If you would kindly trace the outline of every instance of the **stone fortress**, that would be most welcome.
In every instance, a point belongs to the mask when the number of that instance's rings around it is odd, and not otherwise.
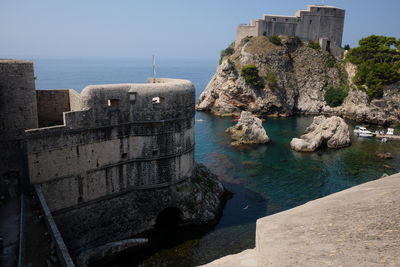
[[[216,179],[197,174],[199,168],[194,161],[194,145],[195,88],[190,81],[174,79],[152,79],[146,84],[116,84],[87,86],[80,94],[73,90],[36,90],[32,61],[0,60],[0,84],[1,174],[0,184],[19,183],[28,187],[32,185],[44,198],[68,249],[73,257],[85,248],[98,246],[108,242],[124,239],[153,228],[160,213],[166,210],[178,211],[182,223],[208,223],[214,221],[220,206],[220,198],[225,189]]]
[[[309,5],[307,10],[298,10],[294,16],[266,15],[261,19],[252,20],[250,24],[242,24],[238,26],[237,31],[235,44],[238,45],[242,39],[248,36],[256,37],[261,35],[268,36],[279,35],[296,36],[305,41],[309,41],[318,42],[323,50],[330,52],[337,57],[343,57],[344,50],[341,48],[344,24],[345,10],[333,6],[317,5]]]

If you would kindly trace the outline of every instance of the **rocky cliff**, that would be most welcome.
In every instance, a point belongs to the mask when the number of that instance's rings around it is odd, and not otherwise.
[[[330,54],[301,41],[296,38],[283,38],[280,44],[274,44],[267,37],[261,36],[253,38],[245,38],[232,54],[223,58],[215,74],[200,97],[196,107],[200,111],[208,111],[221,116],[239,115],[242,110],[249,111],[260,116],[289,116],[295,113],[340,115],[357,121],[381,124],[390,124],[400,119],[400,109],[399,104],[400,94],[395,84],[387,88],[382,99],[371,101],[364,92],[351,89],[348,96],[340,107],[330,108],[325,100],[325,93],[328,87],[352,86],[352,79],[355,73],[355,66],[336,59]],[[250,83],[243,77],[242,68],[252,63],[257,69],[259,81],[255,83]]]

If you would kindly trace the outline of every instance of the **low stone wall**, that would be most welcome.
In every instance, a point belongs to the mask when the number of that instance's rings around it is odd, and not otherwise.
[[[256,240],[256,248],[252,251],[228,256],[203,266],[212,267],[223,266],[242,267],[256,266],[260,267],[269,266],[400,266],[400,173],[354,187],[307,203],[298,207],[273,215],[262,218],[257,221]]]
[[[40,186],[34,185],[34,190],[38,203],[43,215],[48,229],[53,242],[55,244],[57,256],[60,261],[60,265],[63,267],[75,267],[71,257],[65,244],[62,236],[61,235],[50,211],[45,200],[42,192]]]

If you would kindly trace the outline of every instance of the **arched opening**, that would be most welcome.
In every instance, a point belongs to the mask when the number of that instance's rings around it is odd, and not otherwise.
[[[156,229],[165,230],[172,229],[176,229],[181,221],[181,212],[178,208],[172,207],[170,207],[165,209],[159,213],[156,219]]]

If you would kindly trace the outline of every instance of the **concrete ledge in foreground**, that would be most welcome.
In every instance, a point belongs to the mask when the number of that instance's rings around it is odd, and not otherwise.
[[[256,247],[252,252],[251,250],[219,259],[204,266],[234,266],[247,267],[260,266],[361,266],[400,266],[400,173],[391,176],[370,182],[309,202],[303,205],[277,214],[262,218],[257,221],[256,240]],[[238,260],[238,255],[245,255],[246,259],[241,264]]]

